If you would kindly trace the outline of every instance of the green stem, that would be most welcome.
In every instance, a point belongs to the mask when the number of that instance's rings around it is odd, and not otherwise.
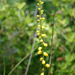
[[[8,75],[11,75],[14,70],[26,59],[29,55],[29,53],[22,59],[21,60],[21,61],[17,63],[15,67],[10,71]]]
[[[51,45],[51,50],[49,63],[50,64],[50,68],[51,68],[51,65],[53,53],[54,48],[53,50],[53,43],[54,31],[54,24],[52,27],[52,34]],[[49,70],[48,75],[50,75],[50,69]],[[53,18],[53,24],[54,22],[54,16]]]

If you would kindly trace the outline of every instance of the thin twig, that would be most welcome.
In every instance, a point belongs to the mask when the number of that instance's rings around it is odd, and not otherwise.
[[[51,46],[51,50],[49,63],[50,64],[50,68],[51,68],[51,65],[53,53],[53,41],[54,29],[54,25],[52,28],[52,35]],[[50,75],[50,69],[49,71],[48,75]]]
[[[33,43],[31,53],[29,59],[27,66],[25,73],[25,75],[27,75],[29,68],[32,56],[32,55],[34,48],[35,43],[35,39],[34,38]],[[36,31],[34,36],[36,39],[37,35],[37,34]],[[37,29],[36,30],[37,32]]]
[[[52,34],[51,45],[51,50],[49,63],[51,69],[51,67],[52,59],[54,47],[53,49],[53,42],[54,30],[54,15],[53,17],[53,21],[52,30]],[[48,74],[49,75],[50,75],[50,69]]]
[[[53,39],[54,31],[54,27],[52,27],[52,35],[51,46],[51,52],[49,64],[51,65],[52,56],[53,52]]]
[[[29,53],[19,61],[15,66],[9,73],[8,75],[11,75],[20,64],[28,57],[29,57],[30,53]],[[38,47],[37,47],[32,51],[34,52]]]
[[[35,43],[35,39],[37,36],[37,32],[38,28],[36,28],[36,33],[35,31],[34,38],[32,48],[31,53],[29,59],[27,66],[25,73],[25,75],[29,74],[28,73],[29,68],[32,56],[32,55],[34,48]],[[34,14],[35,18],[37,14],[37,5],[36,7],[35,16]]]

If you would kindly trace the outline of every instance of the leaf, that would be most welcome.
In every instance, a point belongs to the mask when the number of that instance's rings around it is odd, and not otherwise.
[[[18,9],[20,10],[27,4],[24,2],[22,3],[15,3]]]

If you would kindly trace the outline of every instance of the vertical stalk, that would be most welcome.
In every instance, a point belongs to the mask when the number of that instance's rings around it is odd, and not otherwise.
[[[28,62],[25,73],[25,75],[29,74],[28,73],[30,64],[32,57],[33,52],[35,43],[35,38],[37,37],[37,33],[38,27],[37,25],[36,31],[34,35],[34,38],[32,48],[30,55]],[[36,12],[36,14],[35,17],[37,14]]]
[[[53,43],[54,31],[54,14],[52,15],[53,17],[53,23],[51,23],[52,29],[52,33],[51,44],[51,50],[50,57],[49,61],[50,67],[51,68],[52,59],[54,47],[53,49]],[[49,71],[48,75],[50,75],[50,68]]]
[[[35,37],[33,41],[32,49],[31,52],[28,63],[26,68],[25,75],[29,74],[28,73],[29,68],[32,57],[32,54],[34,49],[35,41],[36,36],[37,38],[37,33],[35,32],[34,38]],[[36,30],[37,32],[37,29]]]

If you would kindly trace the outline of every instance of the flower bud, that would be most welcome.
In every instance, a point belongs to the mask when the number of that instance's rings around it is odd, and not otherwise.
[[[54,26],[54,23],[51,23],[51,26]]]
[[[42,47],[39,47],[38,49],[39,51],[42,50]]]
[[[48,64],[44,65],[48,68],[51,66]]]
[[[41,57],[40,60],[41,62],[43,59],[43,57]]]
[[[44,72],[42,72],[41,75],[44,75]]]
[[[45,60],[43,60],[42,62],[43,66],[45,64]]]
[[[39,52],[38,50],[38,54],[42,54],[42,53],[41,49]]]
[[[47,57],[49,55],[45,52],[42,54]]]

